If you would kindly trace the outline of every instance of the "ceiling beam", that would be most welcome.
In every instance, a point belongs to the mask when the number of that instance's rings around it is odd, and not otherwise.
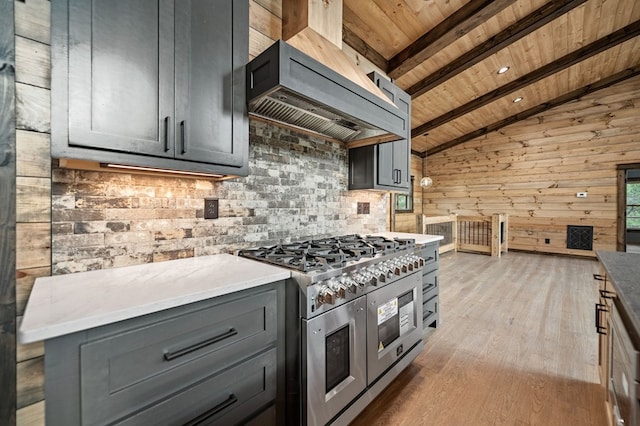
[[[516,1],[517,0],[471,0],[466,4],[389,60],[388,74],[391,78],[396,79],[405,74],[441,50],[448,46]]]
[[[388,73],[388,61],[379,53],[358,36],[350,29],[347,26],[343,25],[342,30],[342,40],[357,52],[376,66],[381,69],[384,73]]]
[[[407,93],[414,98],[418,97],[446,81],[461,73],[490,56],[531,33],[587,1],[588,0],[552,0],[528,15],[451,62],[408,88]]]
[[[627,69],[593,83],[570,92],[551,100],[489,125],[489,126],[479,129],[447,142],[431,149],[422,154],[423,158],[427,156],[440,152],[507,126],[571,101],[576,100],[588,94],[611,86],[633,77],[640,75],[640,65]]]
[[[412,130],[412,137],[416,137],[472,111],[545,78],[559,72],[630,39],[640,35],[640,21],[636,21],[621,29],[564,56],[527,74],[450,111],[413,129]]]

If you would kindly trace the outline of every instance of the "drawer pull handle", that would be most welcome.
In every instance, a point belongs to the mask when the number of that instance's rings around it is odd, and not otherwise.
[[[593,274],[593,279],[599,281],[605,281],[605,279],[603,275],[599,274]]]
[[[612,299],[615,297],[615,293],[611,292],[607,290],[599,290],[600,294],[601,297],[604,298],[608,299]]]
[[[185,120],[180,121],[180,126],[181,146],[181,153],[182,155],[186,154],[186,148],[185,129]]]
[[[238,398],[233,394],[231,394],[228,399],[219,404],[207,411],[201,414],[195,418],[185,424],[184,426],[195,426],[200,424],[204,422],[211,417],[224,410],[232,405],[238,401]]]
[[[167,152],[169,151],[169,141],[168,130],[169,122],[169,118],[168,116],[164,118],[163,132],[164,142],[164,151]]]
[[[606,327],[601,325],[600,322],[600,313],[603,312],[608,312],[608,310],[606,305],[597,303],[596,305],[595,303],[595,324],[596,330],[598,334],[607,335],[607,329]]]
[[[179,350],[174,352],[168,352],[164,353],[164,358],[166,361],[170,361],[174,359],[185,355],[210,345],[221,341],[231,337],[238,334],[237,330],[235,328],[231,328],[230,330],[224,333],[219,335],[195,344],[191,346]]]

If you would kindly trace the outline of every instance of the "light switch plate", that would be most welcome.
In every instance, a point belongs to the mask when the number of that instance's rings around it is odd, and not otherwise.
[[[579,198],[587,198],[587,194],[589,193],[586,192],[579,192],[575,195]]]

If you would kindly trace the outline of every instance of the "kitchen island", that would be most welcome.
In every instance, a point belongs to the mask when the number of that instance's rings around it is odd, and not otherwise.
[[[640,254],[635,254],[620,252],[598,251],[597,256],[600,262],[601,273],[593,277],[600,282],[599,291],[600,297],[596,307],[596,329],[599,334],[599,364],[601,381],[606,391],[606,405],[612,424],[640,424],[640,402],[638,398],[638,389],[640,385]]]
[[[46,421],[48,425],[98,424],[117,422],[128,424],[184,423],[195,420],[228,423],[256,422],[260,424],[278,424],[284,411],[277,406],[283,398],[284,386],[282,367],[284,363],[284,281],[291,276],[288,270],[226,254],[222,254],[42,278],[36,279],[18,335],[21,344],[45,339],[45,377]]]

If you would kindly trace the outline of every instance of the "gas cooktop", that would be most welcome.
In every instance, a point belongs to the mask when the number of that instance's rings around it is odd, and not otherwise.
[[[349,263],[364,258],[371,258],[415,248],[415,239],[391,239],[379,236],[351,234],[335,237],[321,238],[298,242],[286,243],[265,247],[239,250],[238,255],[260,261],[270,263],[303,272],[324,271],[344,267]]]

